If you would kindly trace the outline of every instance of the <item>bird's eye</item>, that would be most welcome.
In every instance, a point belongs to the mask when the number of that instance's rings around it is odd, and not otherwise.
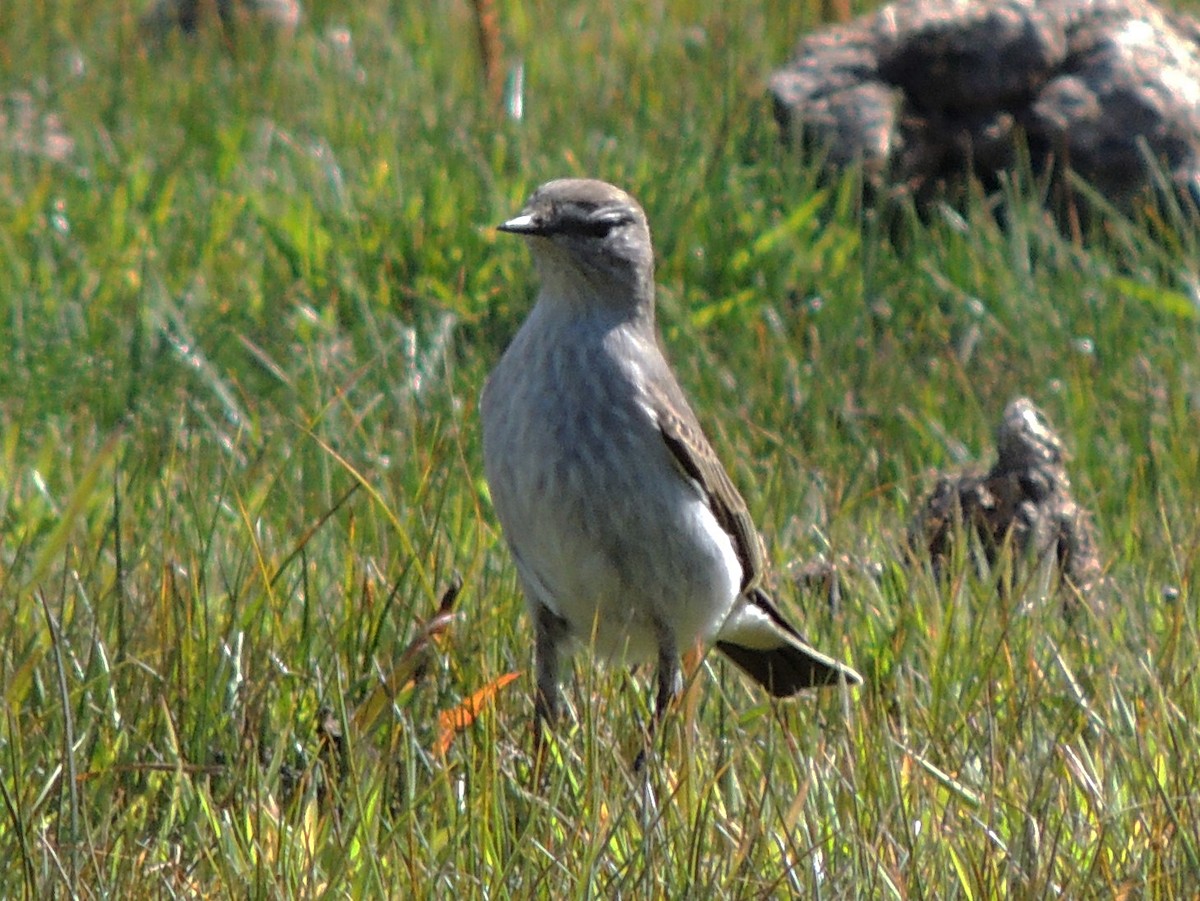
[[[619,224],[618,220],[604,219],[602,220],[593,220],[582,223],[578,233],[595,238],[604,238]]]
[[[563,223],[562,231],[585,237],[600,239],[607,237],[614,229],[629,222],[630,217],[618,210],[610,210],[593,215],[570,220]]]

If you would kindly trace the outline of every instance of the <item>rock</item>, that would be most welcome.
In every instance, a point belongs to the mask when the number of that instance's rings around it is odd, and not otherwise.
[[[792,62],[772,75],[769,86],[785,138],[804,135],[806,146],[821,145],[826,167],[837,170],[855,161],[864,162],[870,183],[900,188],[922,200],[963,183],[971,173],[990,187],[1021,158],[1020,141],[1026,136],[1035,171],[1061,174],[1068,165],[1112,200],[1126,206],[1157,182],[1156,166],[1166,173],[1178,196],[1200,202],[1200,22],[1186,15],[1165,13],[1146,0],[898,0],[875,13],[800,40]]]
[[[208,26],[216,26],[230,34],[249,26],[258,27],[267,31],[288,34],[294,32],[302,16],[298,0],[157,0],[142,17],[140,23],[143,32],[153,39],[162,40],[173,30],[178,29],[185,34],[193,34]]]
[[[900,91],[872,77],[879,66],[870,32],[861,24],[855,27],[844,26],[804,38],[797,47],[797,65],[777,72],[771,78],[770,87],[775,103],[775,114],[787,140],[795,140],[819,153],[827,153],[826,165],[839,167],[862,161],[870,173],[878,174],[897,151],[898,119],[903,97]],[[803,117],[793,117],[789,111],[800,105],[807,111]]]
[[[1124,20],[1106,28],[1089,28],[1077,51],[1072,71],[1050,80],[1024,117],[1033,150],[1056,153],[1113,200],[1126,200],[1147,180],[1147,152],[1181,187],[1187,185],[1197,171],[1200,154],[1200,59],[1194,43],[1167,26],[1161,15],[1150,19]]]
[[[896,91],[879,82],[872,81],[852,86],[810,99],[805,119],[797,124],[799,133],[793,136],[827,154],[825,161],[830,166],[845,166],[861,161],[872,175],[880,173],[897,151],[899,101]],[[780,93],[786,94],[788,86],[780,84]]]
[[[901,0],[882,9],[875,18],[874,29],[882,79],[901,88],[914,108],[926,111],[993,111],[1025,102],[1066,58],[1068,40],[1060,22],[1043,11],[1037,0],[996,0],[982,4],[973,0],[947,0],[933,3],[926,0]]]
[[[1023,396],[1008,403],[997,431],[998,460],[987,473],[941,476],[909,531],[909,545],[918,555],[929,554],[935,576],[939,576],[953,553],[956,535],[975,533],[990,565],[995,566],[1006,543],[1012,546],[1015,582],[1030,562],[1036,567],[1048,559],[1053,560],[1069,602],[1088,595],[1100,581],[1101,571],[1093,528],[1087,512],[1077,505],[1071,494],[1063,444],[1038,408]]]
[[[776,79],[781,78],[796,100],[808,96],[819,97],[872,80],[878,71],[879,66],[874,37],[867,21],[860,19],[857,23],[837,26],[802,38],[795,49],[795,60],[792,65],[775,73],[771,82],[772,91],[777,88]]]

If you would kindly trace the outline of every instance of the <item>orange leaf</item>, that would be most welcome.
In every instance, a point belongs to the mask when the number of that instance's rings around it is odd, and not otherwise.
[[[440,732],[433,748],[434,753],[440,756],[444,755],[449,748],[457,734],[472,724],[483,709],[505,687],[521,675],[519,671],[504,674],[478,690],[454,708],[439,713],[438,717]]]

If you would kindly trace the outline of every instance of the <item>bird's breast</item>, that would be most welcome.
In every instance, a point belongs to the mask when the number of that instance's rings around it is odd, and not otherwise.
[[[622,353],[623,343],[612,336],[563,338],[534,333],[518,336],[493,375],[483,402],[485,462],[494,505],[516,556],[528,570],[525,583],[541,585],[550,597],[538,598],[570,622],[577,633],[590,634],[599,618],[613,625],[604,634],[631,643],[651,635],[654,620],[667,622],[681,644],[714,634],[737,593],[741,571],[730,537],[721,529],[699,487],[677,469],[643,394],[643,369]],[[654,651],[652,636],[644,647],[630,643],[628,657],[641,657]]]

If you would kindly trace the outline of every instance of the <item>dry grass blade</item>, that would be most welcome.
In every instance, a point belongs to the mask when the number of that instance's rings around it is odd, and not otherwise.
[[[463,587],[462,577],[456,574],[444,591],[436,613],[418,628],[417,632],[401,654],[396,664],[386,678],[378,684],[367,698],[354,712],[353,721],[357,731],[362,732],[371,730],[399,695],[422,678],[429,663],[430,655],[443,635],[449,630],[457,616],[454,607]]]

